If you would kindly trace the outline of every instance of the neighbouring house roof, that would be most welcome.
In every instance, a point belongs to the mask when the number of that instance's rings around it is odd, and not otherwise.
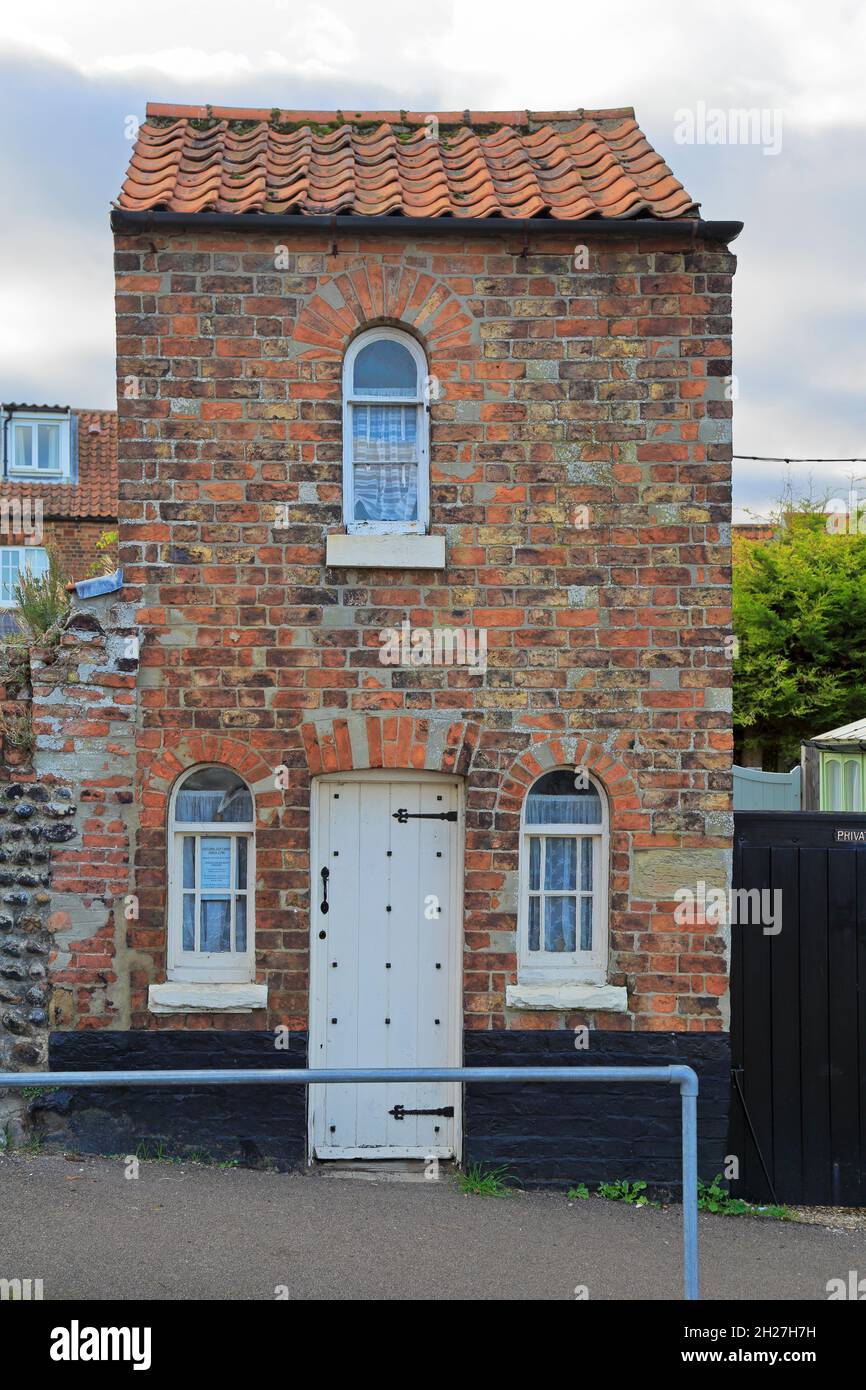
[[[26,479],[13,481],[6,478],[0,479],[0,498],[10,500],[17,498],[43,501],[43,518],[55,520],[70,519],[118,520],[117,420],[116,412],[71,409],[69,413],[75,418],[77,437],[77,481],[58,483],[39,483]],[[57,413],[67,413],[68,406],[51,407],[19,404],[1,407],[5,412],[47,410]]]
[[[128,212],[348,215],[371,217],[584,220],[698,218],[698,206],[643,135],[630,108],[611,110],[410,113],[293,111],[149,104],[116,208]]]
[[[807,741],[809,745],[821,747],[830,745],[847,744],[853,745],[866,744],[866,717],[814,737]]]
[[[750,523],[734,523],[732,530],[733,536],[741,539],[758,542],[770,541],[776,538],[781,530],[777,523],[748,522]]]

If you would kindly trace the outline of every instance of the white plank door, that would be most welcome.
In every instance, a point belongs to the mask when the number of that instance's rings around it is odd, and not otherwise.
[[[322,779],[316,785],[311,870],[311,969],[310,1066],[314,1068],[428,1067],[461,1065],[461,982],[462,820],[459,782],[433,774],[384,772]],[[460,1085],[441,1083],[424,1085],[334,1085],[310,1087],[310,1150],[316,1158],[452,1157],[458,1154],[461,1094]],[[416,1114],[411,1112],[450,1110],[453,1114]],[[322,911],[327,881],[328,912]]]

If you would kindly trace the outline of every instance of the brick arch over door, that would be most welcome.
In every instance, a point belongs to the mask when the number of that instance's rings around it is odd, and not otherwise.
[[[448,721],[397,713],[381,715],[364,714],[304,723],[301,732],[309,773],[313,776],[330,772],[382,768],[432,770],[463,775],[468,774],[479,733],[478,725],[461,721]]]
[[[361,329],[378,323],[391,323],[411,327],[423,341],[432,360],[467,346],[479,335],[477,322],[446,283],[422,270],[398,266],[385,266],[372,260],[363,265],[320,280],[317,290],[300,311],[293,331],[293,341],[301,351],[301,356],[319,359],[325,357],[342,358],[348,341]],[[302,351],[306,344],[313,350]]]

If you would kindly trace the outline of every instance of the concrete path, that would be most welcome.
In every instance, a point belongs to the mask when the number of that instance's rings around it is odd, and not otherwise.
[[[155,1162],[141,1162],[137,1181],[126,1178],[122,1159],[69,1159],[13,1153],[0,1157],[0,1278],[43,1278],[45,1299],[273,1299],[278,1286],[286,1286],[291,1299],[574,1299],[576,1286],[585,1286],[591,1299],[664,1299],[681,1297],[681,1219],[679,1207],[635,1209],[597,1198],[569,1203],[563,1195],[529,1192],[502,1199],[463,1196],[451,1176],[440,1182],[376,1182],[338,1175],[287,1175]],[[866,1232],[749,1218],[700,1216],[703,1296],[708,1299],[825,1299],[827,1280],[855,1270],[866,1276]]]

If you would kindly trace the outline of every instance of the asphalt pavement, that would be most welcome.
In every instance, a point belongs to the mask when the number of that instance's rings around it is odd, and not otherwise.
[[[439,1181],[368,1181],[333,1173],[284,1174],[153,1161],[140,1163],[134,1179],[125,1160],[11,1153],[0,1156],[0,1279],[43,1279],[44,1299],[325,1299],[329,1300],[668,1299],[682,1296],[681,1213],[679,1207],[637,1209],[596,1197],[569,1202],[563,1193],[529,1191],[506,1197],[463,1196],[452,1174]],[[703,1298],[826,1300],[828,1280],[866,1274],[866,1231],[754,1218],[699,1216]]]

